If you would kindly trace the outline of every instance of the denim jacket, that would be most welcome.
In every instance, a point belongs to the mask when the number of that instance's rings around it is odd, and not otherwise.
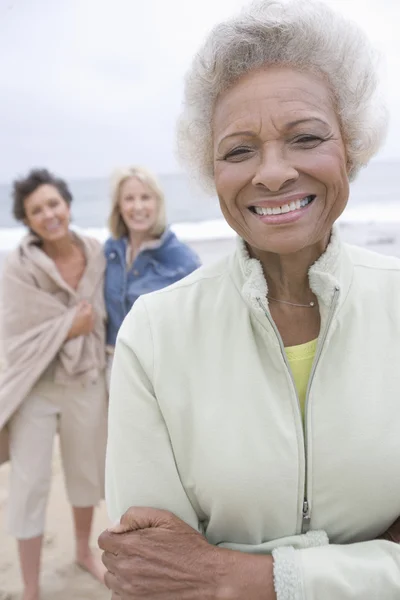
[[[106,259],[105,286],[105,299],[108,316],[107,329],[107,345],[114,346],[119,328],[130,309],[139,296],[168,286],[183,278],[200,266],[200,260],[194,251],[180,241],[171,230],[167,229],[155,245],[150,248],[144,247],[138,254],[130,268],[126,267],[127,238],[116,239],[110,238],[106,241],[104,250]]]

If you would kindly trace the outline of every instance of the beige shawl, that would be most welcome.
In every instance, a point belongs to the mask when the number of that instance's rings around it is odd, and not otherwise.
[[[66,385],[74,381],[93,381],[100,376],[105,367],[105,322],[106,316],[103,297],[103,286],[105,262],[101,245],[94,239],[82,236],[77,236],[85,252],[87,265],[78,287],[75,291],[63,280],[54,262],[40,249],[37,238],[28,234],[19,246],[5,261],[1,286],[0,324],[1,340],[0,401],[0,464],[8,459],[7,422],[17,409],[49,366],[54,363],[54,381]],[[76,312],[76,304],[85,298],[94,306],[96,324],[93,332],[89,335],[66,340]]]

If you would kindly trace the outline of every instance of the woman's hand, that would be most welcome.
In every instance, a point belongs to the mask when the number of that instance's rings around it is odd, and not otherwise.
[[[217,548],[209,544],[203,536],[169,512],[143,508],[130,508],[121,519],[121,523],[103,533],[99,539],[100,548],[104,550],[103,561],[108,571],[105,577],[106,584],[111,591],[125,600],[132,599],[138,600],[145,599],[182,600],[199,598],[206,600],[215,598],[220,574],[219,553]]]
[[[131,508],[123,516],[119,525],[105,531],[99,538],[99,545],[103,552],[103,561],[108,571],[105,577],[105,583],[113,593],[113,597],[125,600],[211,600],[223,599],[240,600],[244,598],[248,600],[276,600],[273,584],[272,569],[272,557],[254,556],[219,548],[208,543],[204,537],[174,515],[166,511],[144,508]]]
[[[379,539],[383,539],[399,544],[400,542],[400,516]]]
[[[83,335],[88,335],[93,331],[95,323],[94,318],[94,313],[93,308],[91,304],[85,300],[78,303],[77,308],[76,314],[71,327],[68,333],[67,339],[71,339]]]

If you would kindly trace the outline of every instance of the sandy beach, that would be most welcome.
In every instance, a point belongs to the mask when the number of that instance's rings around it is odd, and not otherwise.
[[[73,565],[74,554],[71,517],[69,508],[65,495],[62,472],[56,443],[54,455],[53,478],[52,490],[48,510],[48,520],[43,560],[42,583],[43,592],[42,600],[108,600],[110,596],[109,592],[85,573]],[[344,239],[348,242],[367,247],[373,250],[400,257],[400,226],[396,224],[345,224],[341,226]],[[15,541],[4,533],[4,527],[0,527],[0,600],[17,600],[21,591],[21,587]],[[190,243],[202,258],[205,265],[232,251],[235,243],[234,239]],[[2,522],[7,498],[8,465],[0,467],[0,518]],[[104,504],[97,512],[93,536],[93,544],[95,547],[98,534],[108,525],[108,521]]]
[[[47,528],[42,563],[42,600],[109,600],[110,595],[109,591],[76,566],[74,564],[74,550],[70,509],[66,499],[62,472],[57,444],[54,452],[52,489],[48,509]],[[3,527],[3,518],[7,499],[8,465],[0,467],[0,514],[2,522],[2,527],[0,531],[0,600],[16,600],[20,599],[21,584],[15,540],[6,534]],[[97,511],[93,534],[93,546],[95,548],[98,535],[109,523],[103,503]]]

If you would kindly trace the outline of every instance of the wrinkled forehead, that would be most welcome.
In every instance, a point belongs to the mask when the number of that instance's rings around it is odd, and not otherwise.
[[[338,123],[332,94],[327,84],[321,77],[308,73],[285,68],[270,68],[253,72],[242,78],[218,98],[215,106],[213,118],[213,131],[216,138],[230,133],[231,128],[233,133],[236,128],[252,128],[263,125],[270,120],[277,129],[284,128],[286,124],[295,120],[310,118],[323,120],[333,125]]]

